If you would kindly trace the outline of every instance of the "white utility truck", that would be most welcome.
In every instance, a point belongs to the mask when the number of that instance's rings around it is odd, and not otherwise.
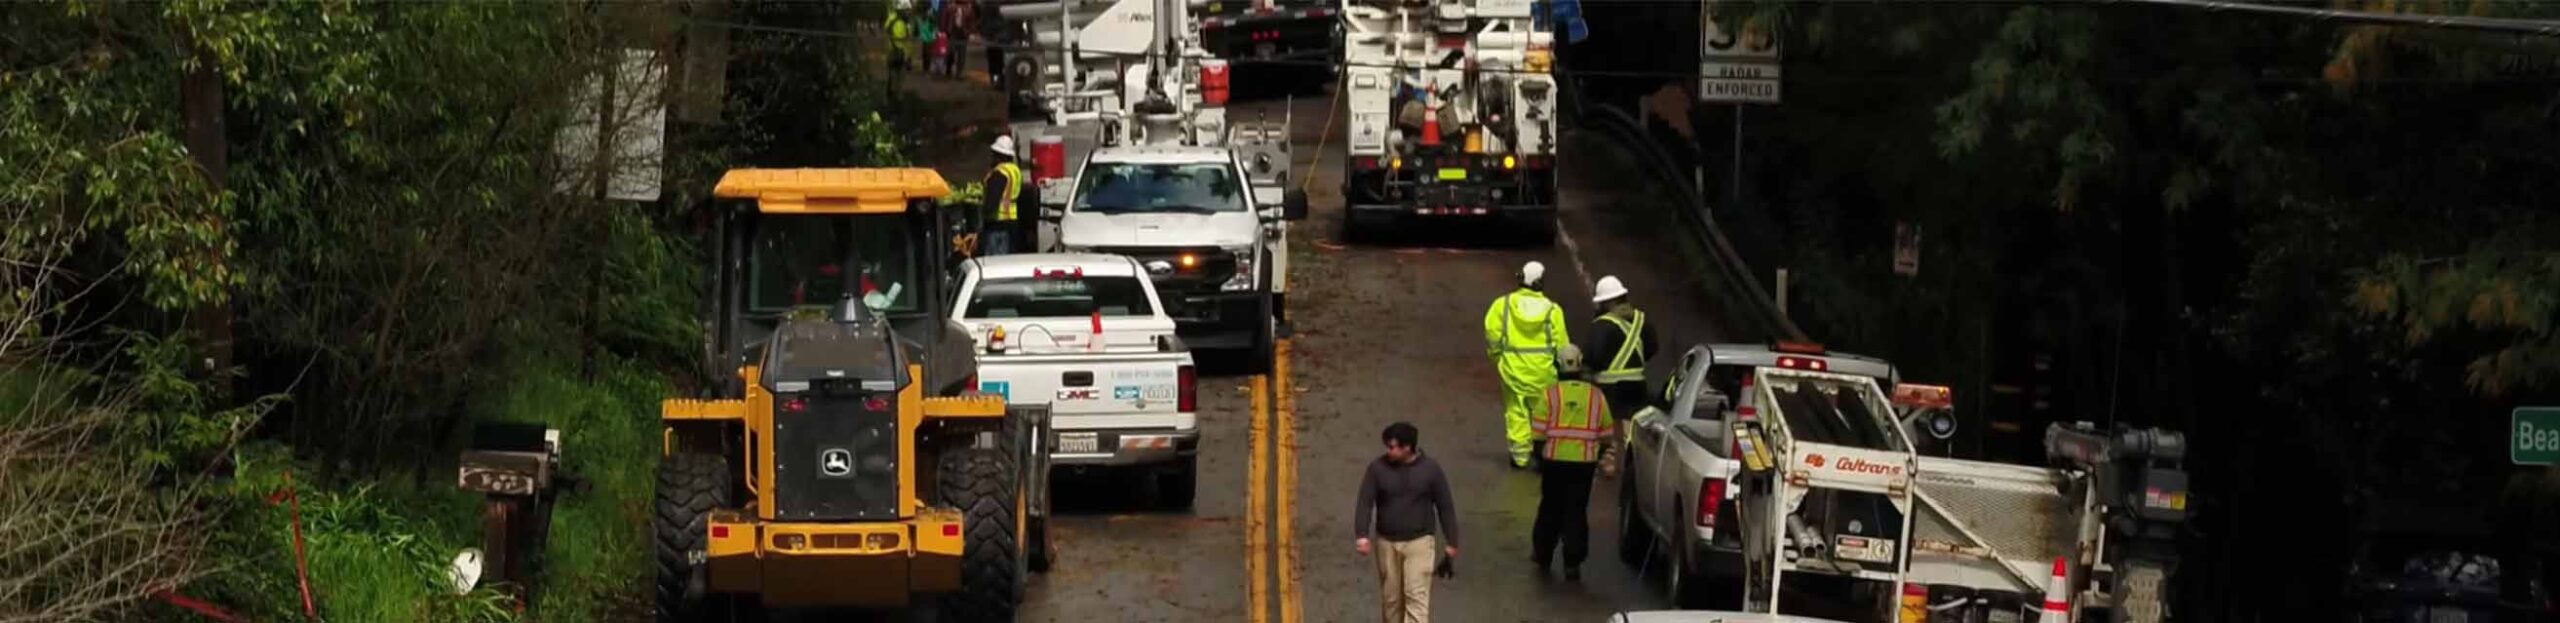
[[[1925,456],[1914,440],[1953,436],[1952,391],[1944,386],[1899,383],[1898,371],[1882,360],[1823,350],[1819,345],[1780,343],[1699,345],[1685,354],[1665,393],[1669,411],[1649,408],[1632,419],[1621,494],[1621,555],[1630,566],[1664,565],[1676,603],[1684,607],[1731,607],[1774,613],[1807,575],[1843,578],[1876,621],[2035,621],[2049,596],[2078,621],[2163,621],[2186,499],[2182,435],[2154,429],[2102,431],[2083,425],[2055,425],[2046,432],[2049,467]]]
[[[1552,241],[1556,228],[1559,86],[1552,72],[1554,36],[1536,11],[1547,3],[1531,0],[1343,0],[1341,115],[1345,120],[1343,192],[1347,206],[1344,234],[1358,238],[1373,229],[1408,224],[1435,227],[1474,222],[1517,226],[1539,241]]]
[[[1004,397],[1009,404],[1049,406],[1057,445],[1046,449],[1052,465],[1072,469],[1106,467],[1151,470],[1160,503],[1188,509],[1195,495],[1200,434],[1196,417],[1198,395],[1194,361],[1138,261],[1122,256],[1087,254],[1027,254],[979,258],[966,261],[952,320],[967,328],[979,346],[979,391]]]
[[[1045,249],[1125,255],[1136,258],[1155,282],[1184,339],[1196,348],[1247,351],[1254,371],[1264,370],[1286,317],[1287,221],[1305,218],[1305,197],[1289,186],[1291,159],[1287,121],[1228,122],[1226,64],[1200,49],[1199,25],[1185,0],[1066,0],[1004,5],[1003,15],[1027,22],[1042,51],[1035,79],[1020,81],[1042,117],[1012,125],[1018,140],[1029,139]]]
[[[1730,607],[1738,604],[1743,548],[1733,478],[1744,470],[1735,457],[1730,429],[1736,410],[1730,396],[1742,395],[1752,372],[1763,367],[1832,371],[1869,377],[1890,385],[1895,371],[1880,359],[1823,350],[1818,344],[1781,343],[1767,345],[1736,343],[1694,346],[1682,355],[1666,389],[1668,411],[1647,407],[1631,418],[1628,426],[1629,446],[1621,455],[1619,557],[1630,566],[1662,568],[1675,604],[1683,608]]]

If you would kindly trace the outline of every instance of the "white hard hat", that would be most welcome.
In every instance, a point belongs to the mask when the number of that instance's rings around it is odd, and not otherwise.
[[[1606,302],[1623,297],[1627,294],[1627,290],[1616,276],[1611,275],[1601,278],[1595,288],[1593,300],[1594,304]]]
[[[1525,263],[1520,270],[1521,284],[1525,286],[1538,283],[1542,281],[1545,271],[1544,265],[1540,262],[1532,260]]]
[[[999,135],[989,147],[995,153],[1007,157],[1013,157],[1016,155],[1015,146],[1015,142],[1012,136],[1008,135]]]
[[[1577,373],[1583,371],[1583,356],[1578,347],[1570,344],[1558,346],[1555,359],[1560,371],[1568,373]]]

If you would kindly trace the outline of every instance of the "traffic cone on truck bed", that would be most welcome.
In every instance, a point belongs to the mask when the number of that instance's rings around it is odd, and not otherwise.
[[[2069,623],[2068,604],[2068,590],[2066,576],[2067,569],[2065,557],[2057,556],[2054,563],[2045,598],[2039,623]]]

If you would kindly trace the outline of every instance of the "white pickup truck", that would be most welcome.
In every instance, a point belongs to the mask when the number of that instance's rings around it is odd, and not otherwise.
[[[1193,355],[1175,334],[1175,327],[1144,268],[1133,258],[1118,255],[1061,253],[995,256],[965,261],[952,319],[969,330],[979,349],[979,391],[1004,396],[1008,403],[1049,405],[1058,440],[1050,452],[1052,465],[1070,468],[1121,467],[1150,469],[1160,503],[1187,509],[1194,498],[1200,433],[1196,420],[1197,386]]]
[[[2031,621],[2045,601],[2064,605],[2079,620],[2168,621],[2166,591],[2176,566],[2175,527],[2185,519],[2184,437],[2173,431],[2055,424],[2047,430],[2047,465],[2025,465],[1918,455],[1910,440],[1924,436],[1945,439],[1954,433],[1952,391],[1944,386],[1901,383],[1896,368],[1879,359],[1826,351],[1815,345],[1702,344],[1685,352],[1665,394],[1669,411],[1651,407],[1632,419],[1621,478],[1621,556],[1631,566],[1664,566],[1679,606],[1775,611],[1781,590],[1805,579],[1847,579],[1879,601],[1899,595],[1900,606],[1971,621]],[[1882,605],[1853,595],[1833,606]]]
[[[1634,568],[1657,565],[1664,569],[1675,603],[1684,608],[1735,606],[1743,567],[1741,532],[1735,513],[1740,492],[1732,480],[1740,470],[1730,426],[1737,416],[1752,417],[1754,408],[1738,401],[1756,369],[1771,368],[1825,371],[1871,377],[1890,388],[1896,371],[1882,359],[1827,351],[1812,343],[1694,345],[1683,355],[1667,389],[1668,411],[1650,407],[1631,418],[1627,451],[1622,453],[1620,505],[1620,557]]]

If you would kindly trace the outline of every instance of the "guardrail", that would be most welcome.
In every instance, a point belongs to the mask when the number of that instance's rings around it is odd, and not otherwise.
[[[1676,162],[1652,137],[1641,121],[1618,106],[1603,104],[1594,106],[1574,97],[1582,127],[1612,139],[1637,153],[1644,169],[1666,187],[1673,189],[1681,209],[1672,210],[1687,229],[1706,249],[1709,261],[1708,272],[1722,281],[1726,291],[1744,293],[1733,307],[1740,317],[1727,319],[1757,337],[1806,341],[1807,335],[1778,308],[1775,298],[1765,289],[1722,231],[1700,190],[1682,172],[1671,170],[1669,163]]]

